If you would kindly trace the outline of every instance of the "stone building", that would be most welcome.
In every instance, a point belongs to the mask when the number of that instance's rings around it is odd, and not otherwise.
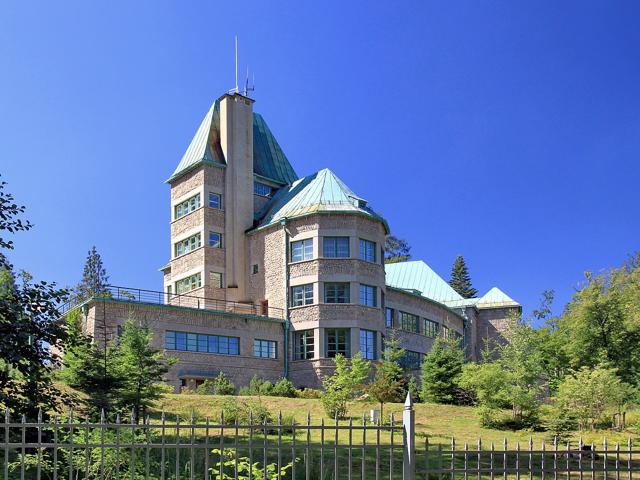
[[[486,341],[501,341],[501,331],[520,305],[495,287],[481,298],[463,299],[422,260],[385,265],[383,245],[390,231],[386,221],[329,169],[299,178],[263,118],[253,111],[253,100],[237,93],[224,95],[211,106],[173,174],[169,177],[171,218],[170,260],[161,270],[165,278],[162,292],[113,288],[107,296],[90,299],[82,305],[88,331],[95,336],[116,336],[120,325],[130,316],[146,324],[153,332],[156,345],[178,359],[167,379],[177,388],[192,387],[222,371],[239,386],[246,385],[254,374],[273,380],[288,376],[298,387],[319,387],[336,354],[350,356],[360,351],[367,359],[378,360],[390,330],[395,329],[407,353],[405,359],[408,369],[416,369],[438,335],[462,338],[469,358],[477,358]]]

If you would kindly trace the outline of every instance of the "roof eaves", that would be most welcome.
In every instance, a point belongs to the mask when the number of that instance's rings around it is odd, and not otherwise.
[[[226,164],[209,160],[203,157],[201,160],[174,174],[164,182],[169,184],[179,178],[195,169],[200,166],[205,164],[220,168],[226,168]]]
[[[398,288],[392,286],[386,285],[386,288],[392,290],[409,295],[415,297],[419,298],[428,302],[442,307],[446,309],[461,319],[465,321],[465,317],[461,314],[455,311],[455,309],[448,306],[447,305],[430,298],[426,297],[423,295],[415,293],[410,290]]]

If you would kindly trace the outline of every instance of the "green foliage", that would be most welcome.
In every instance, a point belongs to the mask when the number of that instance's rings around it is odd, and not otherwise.
[[[347,405],[348,401],[354,398],[356,394],[362,391],[365,381],[369,374],[370,368],[370,362],[364,359],[359,351],[350,361],[342,355],[338,355],[334,358],[335,372],[323,381],[324,392],[321,398],[321,402],[328,416],[335,418],[344,418],[347,412]]]
[[[275,396],[292,398],[296,396],[296,390],[294,385],[289,379],[283,378],[274,384],[271,395]]]
[[[296,396],[297,398],[306,399],[317,399],[321,398],[322,392],[323,391],[315,389],[309,388],[304,388],[296,391]]]
[[[168,371],[171,364],[175,363],[175,359],[167,359],[160,350],[151,346],[152,335],[148,328],[130,318],[125,322],[122,335],[116,348],[116,359],[115,364],[118,374],[123,381],[118,393],[119,400],[122,405],[133,409],[136,420],[145,415],[148,407],[161,396],[162,390],[159,385],[163,377]]]
[[[257,396],[261,395],[268,396],[291,397],[291,398],[296,396],[296,390],[292,382],[286,378],[282,378],[277,382],[275,384],[268,380],[266,380],[255,374],[250,381],[249,386],[241,387],[239,394],[243,396]]]
[[[598,422],[603,420],[606,414],[620,412],[624,406],[634,395],[633,388],[618,377],[615,370],[604,366],[598,366],[592,369],[585,367],[567,376],[559,386],[555,402],[559,412],[571,412],[576,418],[581,429],[588,427],[594,430]]]
[[[479,416],[483,425],[497,425],[500,420],[500,410],[506,407],[511,407],[511,423],[518,427],[535,426],[539,423],[539,408],[544,397],[546,384],[537,332],[527,323],[515,320],[505,333],[507,343],[498,347],[496,360],[485,359],[485,363],[464,365],[460,379],[460,386],[474,393],[477,399]]]
[[[228,425],[241,424],[248,424],[250,420],[254,424],[258,424],[271,423],[273,420],[271,415],[265,406],[258,402],[248,401],[236,398],[227,398],[222,405],[222,411],[224,415],[224,424]]]
[[[406,391],[406,381],[400,361],[403,356],[405,351],[399,347],[399,341],[393,329],[385,342],[383,354],[380,360],[375,366],[375,375],[372,381],[366,389],[369,396],[380,404],[381,413],[380,417],[384,419],[383,414],[384,403],[403,401]]]
[[[60,373],[60,378],[70,386],[84,393],[88,397],[84,401],[87,413],[94,418],[98,417],[102,409],[108,412],[118,409],[133,411],[136,421],[144,416],[148,407],[167,390],[161,383],[163,375],[176,360],[165,358],[161,351],[151,346],[151,333],[146,327],[139,324],[132,318],[128,319],[123,326],[123,333],[117,342],[104,342],[103,346],[97,344],[81,332],[79,313],[71,312],[67,317],[68,330],[73,341],[69,343],[64,360],[64,367]]]
[[[475,298],[477,295],[477,290],[473,288],[467,265],[462,256],[458,254],[452,268],[451,278],[449,283],[452,288],[464,298]]]
[[[204,383],[196,388],[196,393],[210,395],[233,395],[235,392],[235,386],[223,372],[220,372],[218,376],[213,379],[208,379],[203,382]]]
[[[454,339],[443,339],[438,337],[434,343],[430,351],[425,356],[421,369],[422,375],[422,399],[429,402],[451,404],[456,402],[458,392],[460,388],[459,383],[459,378],[462,372],[462,368],[464,364],[464,353],[458,340]]]
[[[97,295],[102,295],[106,293],[109,278],[103,265],[102,259],[95,246],[92,246],[88,253],[83,272],[82,281],[75,287],[75,295],[78,300],[84,300]]]
[[[412,258],[410,253],[411,247],[406,240],[401,239],[392,235],[386,237],[384,249],[385,263],[395,263],[408,261]]]
[[[123,386],[124,380],[121,373],[116,367],[117,348],[108,343],[102,350],[89,336],[82,333],[82,315],[80,310],[75,310],[68,313],[65,318],[69,335],[69,340],[66,345],[62,369],[59,374],[59,378],[69,386],[85,394],[86,398],[83,403],[88,414],[95,419],[99,417],[101,410],[109,412],[118,407],[120,403],[118,393]]]
[[[640,387],[640,351],[637,347],[640,343],[640,251],[620,267],[595,275],[589,272],[585,274],[585,283],[574,295],[573,299],[567,306],[563,315],[559,318],[553,335],[558,337],[555,343],[560,348],[559,352],[567,358],[569,366],[576,370],[582,367],[595,367],[601,363],[605,363],[615,369],[623,381]]]
[[[213,458],[219,459],[210,470],[209,478],[217,480],[245,480],[254,479],[279,480],[286,477],[287,471],[291,469],[294,463],[300,462],[300,458],[296,458],[291,462],[278,468],[278,464],[274,463],[263,465],[259,462],[251,463],[249,457],[239,457],[237,451],[232,449],[226,449],[222,451],[218,449],[212,450]]]
[[[35,418],[40,407],[46,413],[56,408],[65,397],[54,387],[52,371],[59,366],[60,358],[55,352],[60,350],[67,337],[67,331],[59,319],[58,305],[66,299],[67,291],[58,289],[53,283],[31,281],[32,277],[26,271],[16,274],[4,252],[0,250],[0,408],[7,408],[17,415],[24,414],[31,419]],[[26,208],[16,204],[12,195],[4,191],[6,182],[0,182],[0,249],[13,250],[13,242],[4,236],[5,232],[12,233],[29,230],[32,226],[29,222],[20,218]]]

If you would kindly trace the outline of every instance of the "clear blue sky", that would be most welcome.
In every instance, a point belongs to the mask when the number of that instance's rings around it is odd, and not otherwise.
[[[544,288],[557,290],[556,312],[569,300],[584,271],[617,265],[640,246],[639,197],[640,158],[640,2],[589,1],[473,1],[463,2],[311,2],[127,1],[3,2],[0,15],[0,171],[19,201],[25,204],[36,229],[18,237],[13,263],[38,277],[66,285],[78,282],[88,247],[98,245],[113,283],[161,290],[162,278],[157,269],[169,259],[169,187],[163,183],[174,169],[212,100],[233,86],[233,35],[239,34],[242,71],[248,63],[256,76],[255,109],[262,113],[300,176],[328,166],[387,218],[394,233],[410,241],[414,253],[447,279],[456,254],[465,255],[476,287],[483,293],[496,284],[531,311]]]

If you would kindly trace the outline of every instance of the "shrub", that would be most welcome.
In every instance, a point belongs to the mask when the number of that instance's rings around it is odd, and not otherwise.
[[[296,396],[297,398],[306,399],[317,399],[321,398],[322,393],[320,390],[309,388],[304,388],[296,391]]]
[[[261,404],[256,402],[230,398],[230,399],[225,400],[222,406],[222,411],[224,415],[224,425],[232,425],[236,423],[241,424],[248,424],[250,416],[251,416],[253,424],[271,423],[273,420],[268,410]]]
[[[220,372],[218,376],[213,379],[208,379],[201,385],[196,388],[196,393],[208,395],[233,395],[235,392],[235,386],[223,372]]]
[[[288,379],[282,378],[273,386],[272,391],[272,395],[282,397],[287,397],[291,398],[296,396],[296,390],[292,382]]]

